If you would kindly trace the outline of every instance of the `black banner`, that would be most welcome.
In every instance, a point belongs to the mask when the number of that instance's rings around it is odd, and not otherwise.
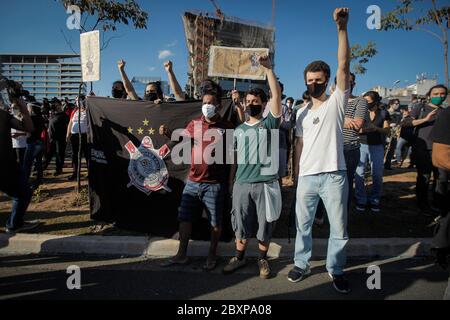
[[[169,156],[161,160],[158,150],[171,140],[159,134],[159,128],[163,123],[171,130],[185,128],[190,121],[201,116],[201,101],[165,103],[157,105],[150,102],[88,97],[89,138],[90,146],[89,177],[89,189],[91,218],[98,221],[112,223],[120,228],[149,233],[153,236],[172,237],[178,230],[177,215],[183,189],[189,170],[190,165],[175,165]],[[206,218],[194,224],[193,238],[209,238],[209,227]],[[225,100],[222,112],[223,116],[229,118],[232,110],[230,100]],[[225,210],[224,224],[229,221],[229,211]],[[163,175],[166,168],[169,176]],[[150,175],[142,174],[144,172],[150,173]],[[161,190],[151,191],[156,188]]]

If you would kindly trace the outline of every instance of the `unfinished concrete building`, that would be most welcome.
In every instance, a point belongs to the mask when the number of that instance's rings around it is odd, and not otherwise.
[[[268,48],[272,59],[274,58],[275,49],[274,45],[275,35],[274,28],[268,25],[264,25],[254,22],[243,21],[237,18],[227,17],[222,15],[214,18],[214,14],[191,11],[184,13],[183,20],[186,38],[186,42],[189,54],[188,63],[188,78],[187,91],[190,96],[197,96],[198,89],[201,82],[208,77],[209,51],[212,45],[231,47],[254,48]],[[249,88],[260,87],[267,90],[267,86],[265,81],[236,80],[236,89],[243,92],[248,90]],[[234,79],[226,78],[217,79],[225,92],[234,88]]]

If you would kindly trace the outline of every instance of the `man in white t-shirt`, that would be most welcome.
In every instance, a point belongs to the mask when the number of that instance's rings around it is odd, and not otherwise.
[[[324,61],[315,61],[308,65],[304,72],[304,79],[311,97],[311,102],[299,110],[296,126],[296,145],[295,172],[298,179],[296,206],[296,218],[297,232],[295,248],[294,267],[289,273],[288,280],[292,282],[298,282],[306,275],[310,273],[310,266],[309,261],[311,257],[312,239],[311,231],[318,202],[322,199],[328,215],[330,224],[330,234],[326,268],[333,281],[334,288],[341,293],[346,293],[350,291],[347,279],[344,275],[344,269],[346,262],[345,246],[348,240],[347,229],[347,208],[348,186],[344,153],[343,131],[345,114],[345,110],[350,92],[349,77],[350,53],[347,30],[347,26],[349,13],[347,8],[339,8],[334,11],[334,19],[337,25],[339,45],[338,50],[337,88],[329,98],[325,93],[330,79],[330,68]]]

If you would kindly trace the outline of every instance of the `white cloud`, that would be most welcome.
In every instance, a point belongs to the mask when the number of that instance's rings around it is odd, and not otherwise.
[[[163,51],[159,51],[159,56],[157,57],[161,60],[169,57],[175,55],[169,50],[161,50]]]
[[[175,47],[177,45],[178,41],[176,40],[172,42],[168,44],[167,43],[167,47]]]
[[[148,67],[148,71],[152,72],[156,70],[156,68],[154,67]]]

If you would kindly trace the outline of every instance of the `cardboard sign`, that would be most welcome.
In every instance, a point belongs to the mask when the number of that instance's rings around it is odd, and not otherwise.
[[[82,76],[83,82],[87,82],[96,81],[100,80],[100,39],[99,30],[80,34],[80,36],[81,66],[82,64]]]
[[[210,56],[208,74],[209,77],[222,77],[239,79],[260,80],[266,80],[266,74],[264,70],[260,65],[258,61],[258,57],[261,56],[269,55],[269,49],[265,48],[239,48],[215,46],[211,46],[210,51]]]

